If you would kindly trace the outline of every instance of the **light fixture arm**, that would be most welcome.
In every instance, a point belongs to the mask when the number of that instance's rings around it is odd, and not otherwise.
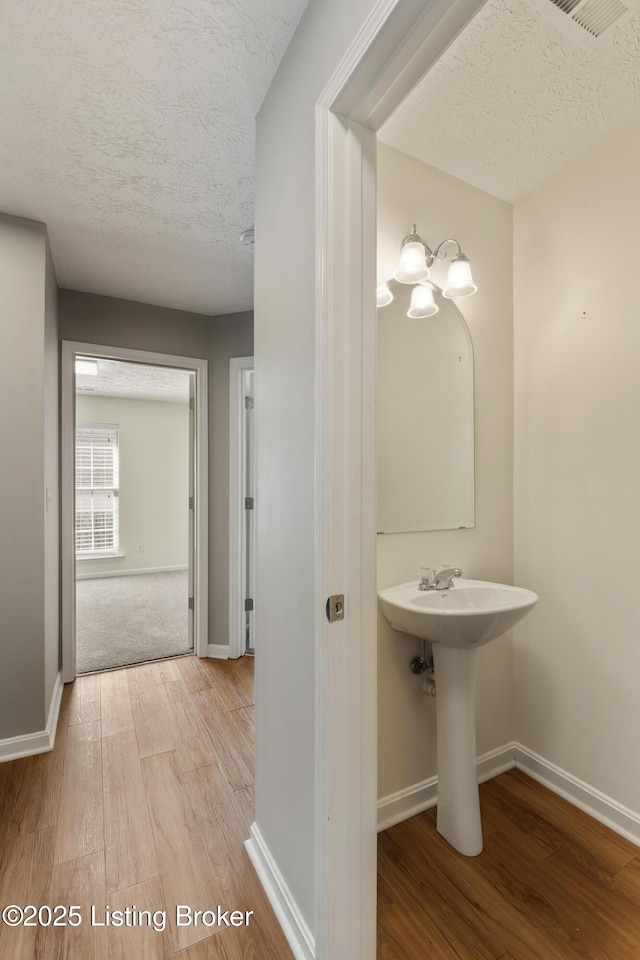
[[[404,238],[401,244],[401,251],[407,243],[419,243],[423,246],[425,253],[426,266],[431,267],[434,261],[434,254],[428,245],[418,233],[417,235],[417,226],[414,222],[412,226],[411,232]]]
[[[447,251],[442,248],[449,243],[454,243],[457,248],[457,252],[456,257],[452,258],[453,259],[463,256],[460,244],[455,238],[447,238],[439,243],[433,252],[434,259],[439,260],[443,260],[447,258]]]
[[[400,259],[394,278],[397,282],[413,285],[424,282],[429,276],[429,269],[436,260],[442,261],[448,258],[447,244],[455,244],[455,254],[449,257],[449,266],[446,286],[441,293],[447,298],[458,298],[468,296],[476,292],[477,286],[473,281],[469,258],[463,253],[460,243],[454,238],[447,238],[440,242],[433,252],[417,231],[417,226],[414,222],[410,233],[402,240]],[[388,291],[378,291],[380,299],[390,303]],[[409,315],[413,315],[414,306],[412,306]]]
[[[417,232],[417,225],[413,224],[410,232],[403,240],[401,244],[401,251],[407,243],[420,243],[423,247],[425,251],[425,258],[427,267],[431,267],[435,260],[443,260],[447,258],[447,250],[444,249],[446,244],[452,243],[456,245],[457,251],[456,256],[451,258],[464,257],[459,241],[454,238],[447,238],[440,242],[433,251],[420,235]]]

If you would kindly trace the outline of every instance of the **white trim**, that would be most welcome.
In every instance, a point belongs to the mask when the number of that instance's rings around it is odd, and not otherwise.
[[[244,563],[244,508],[241,486],[243,474],[244,457],[242,444],[244,413],[244,399],[243,376],[245,371],[254,369],[254,358],[250,357],[230,358],[230,401],[229,406],[230,420],[229,527],[229,656],[235,658],[245,654],[243,605]]]
[[[63,689],[62,674],[60,670],[56,677],[49,708],[46,726],[44,730],[29,734],[0,740],[0,762],[4,762],[50,751],[54,748],[59,713]]]
[[[257,825],[254,822],[251,826],[252,837],[246,841],[244,845],[253,866],[260,880],[296,960],[315,960],[315,945],[314,938],[277,865],[263,838]]]
[[[519,743],[514,741],[479,757],[477,761],[478,782],[482,783],[514,767],[518,768],[546,787],[629,841],[640,846],[640,811],[634,811]],[[437,775],[382,798],[378,802],[378,831],[382,831],[437,804]]]
[[[375,443],[375,350],[376,226],[375,131],[384,123],[423,73],[432,65],[483,4],[482,0],[379,0],[316,103],[316,305],[315,558],[316,580],[315,654],[316,782],[315,867],[317,957],[324,960],[373,960],[376,953],[376,725],[377,693],[375,644],[377,616],[376,592]],[[333,593],[345,593],[345,621],[328,625],[325,615],[326,597]]]
[[[385,830],[436,805],[437,797],[438,777],[435,775],[430,778],[382,798],[378,802],[378,832]],[[513,742],[488,752],[477,758],[476,765],[478,782],[482,783],[516,766],[515,747]]]
[[[334,960],[362,960],[375,957],[376,865],[376,791],[377,745],[376,736],[377,662],[370,640],[376,633],[376,541],[375,492],[373,488],[375,436],[363,423],[375,408],[374,362],[365,371],[362,360],[373,359],[372,337],[375,333],[375,137],[370,132],[337,119],[329,110],[317,107],[316,140],[323,148],[317,157],[317,247],[320,260],[317,279],[316,384],[316,796],[316,932],[318,957]],[[326,597],[335,593],[345,593],[345,620],[329,625],[325,613]]]
[[[636,845],[640,846],[640,811],[634,811],[559,767],[515,741],[514,746],[517,767],[548,788]]]
[[[103,572],[96,572],[76,573],[76,580],[97,579],[118,577],[151,574],[170,572],[187,571],[189,565],[176,565],[170,566],[147,568],[107,571]]]
[[[208,644],[207,651],[207,657],[213,659],[229,659],[231,655],[229,645],[223,644]]]
[[[75,590],[74,495],[75,365],[76,355],[137,362],[183,369],[195,373],[195,440],[196,458],[195,473],[196,483],[195,506],[196,510],[194,592],[195,599],[194,624],[194,648],[197,655],[203,657],[207,655],[208,643],[208,488],[209,480],[208,457],[208,363],[205,359],[183,357],[147,351],[62,340],[60,373],[61,385],[61,510],[62,648],[63,679],[66,683],[74,679],[76,674],[75,628]]]
[[[324,94],[330,101],[332,111],[375,131],[379,130],[413,88],[484,5],[487,0],[381,0],[377,4],[331,81]]]

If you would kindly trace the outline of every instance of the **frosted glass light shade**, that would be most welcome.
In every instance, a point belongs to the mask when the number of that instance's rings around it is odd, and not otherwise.
[[[377,287],[377,307],[384,307],[393,301],[393,294],[385,281]]]
[[[426,262],[425,246],[419,241],[407,241],[402,248],[398,268],[395,274],[395,279],[400,282],[405,283],[416,283],[425,279],[429,276],[429,272]]]
[[[447,277],[447,283],[442,295],[448,298],[461,298],[471,295],[477,291],[477,287],[473,281],[469,260],[466,257],[459,255],[450,264]]]
[[[439,308],[434,299],[432,286],[425,284],[417,284],[412,291],[411,301],[407,316],[411,318],[425,318],[433,315],[438,312]]]

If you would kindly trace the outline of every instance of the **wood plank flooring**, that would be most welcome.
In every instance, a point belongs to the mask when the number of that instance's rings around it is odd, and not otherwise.
[[[294,960],[244,849],[253,817],[253,661],[249,657],[234,661],[203,661],[189,657],[81,677],[65,688],[55,748],[52,752],[0,765],[0,904],[80,905],[84,922],[75,928],[29,927],[10,928],[0,924],[0,960],[169,960],[177,955],[182,960]],[[200,909],[253,911],[248,927],[175,926],[174,917],[177,903]],[[99,921],[105,907],[168,912],[167,929],[157,932],[150,926],[91,926],[91,904]]]
[[[638,960],[640,956],[640,849],[515,769],[480,786],[485,848],[478,858],[461,857],[435,832],[435,808],[379,834],[378,960],[539,960]]]
[[[290,960],[292,955],[242,845],[254,817],[253,660],[203,661],[188,657],[84,677],[65,688],[55,749],[49,753],[0,765],[0,904],[79,904],[85,921],[78,928],[0,927],[0,960]],[[378,960],[640,960],[640,850],[514,769],[480,786],[486,849],[477,859],[458,856],[435,831],[435,808],[379,835],[378,914]],[[199,910],[214,907],[254,912],[247,928],[177,927],[173,921],[177,902]],[[90,905],[98,909],[166,911],[170,922],[163,932],[148,926],[102,927],[90,925]]]

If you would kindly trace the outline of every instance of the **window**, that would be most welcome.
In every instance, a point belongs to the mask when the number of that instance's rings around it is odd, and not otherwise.
[[[118,425],[106,424],[95,425],[87,424],[76,427],[75,463],[76,485],[76,553],[80,558],[115,553],[119,548],[118,509],[119,460],[118,451]]]

